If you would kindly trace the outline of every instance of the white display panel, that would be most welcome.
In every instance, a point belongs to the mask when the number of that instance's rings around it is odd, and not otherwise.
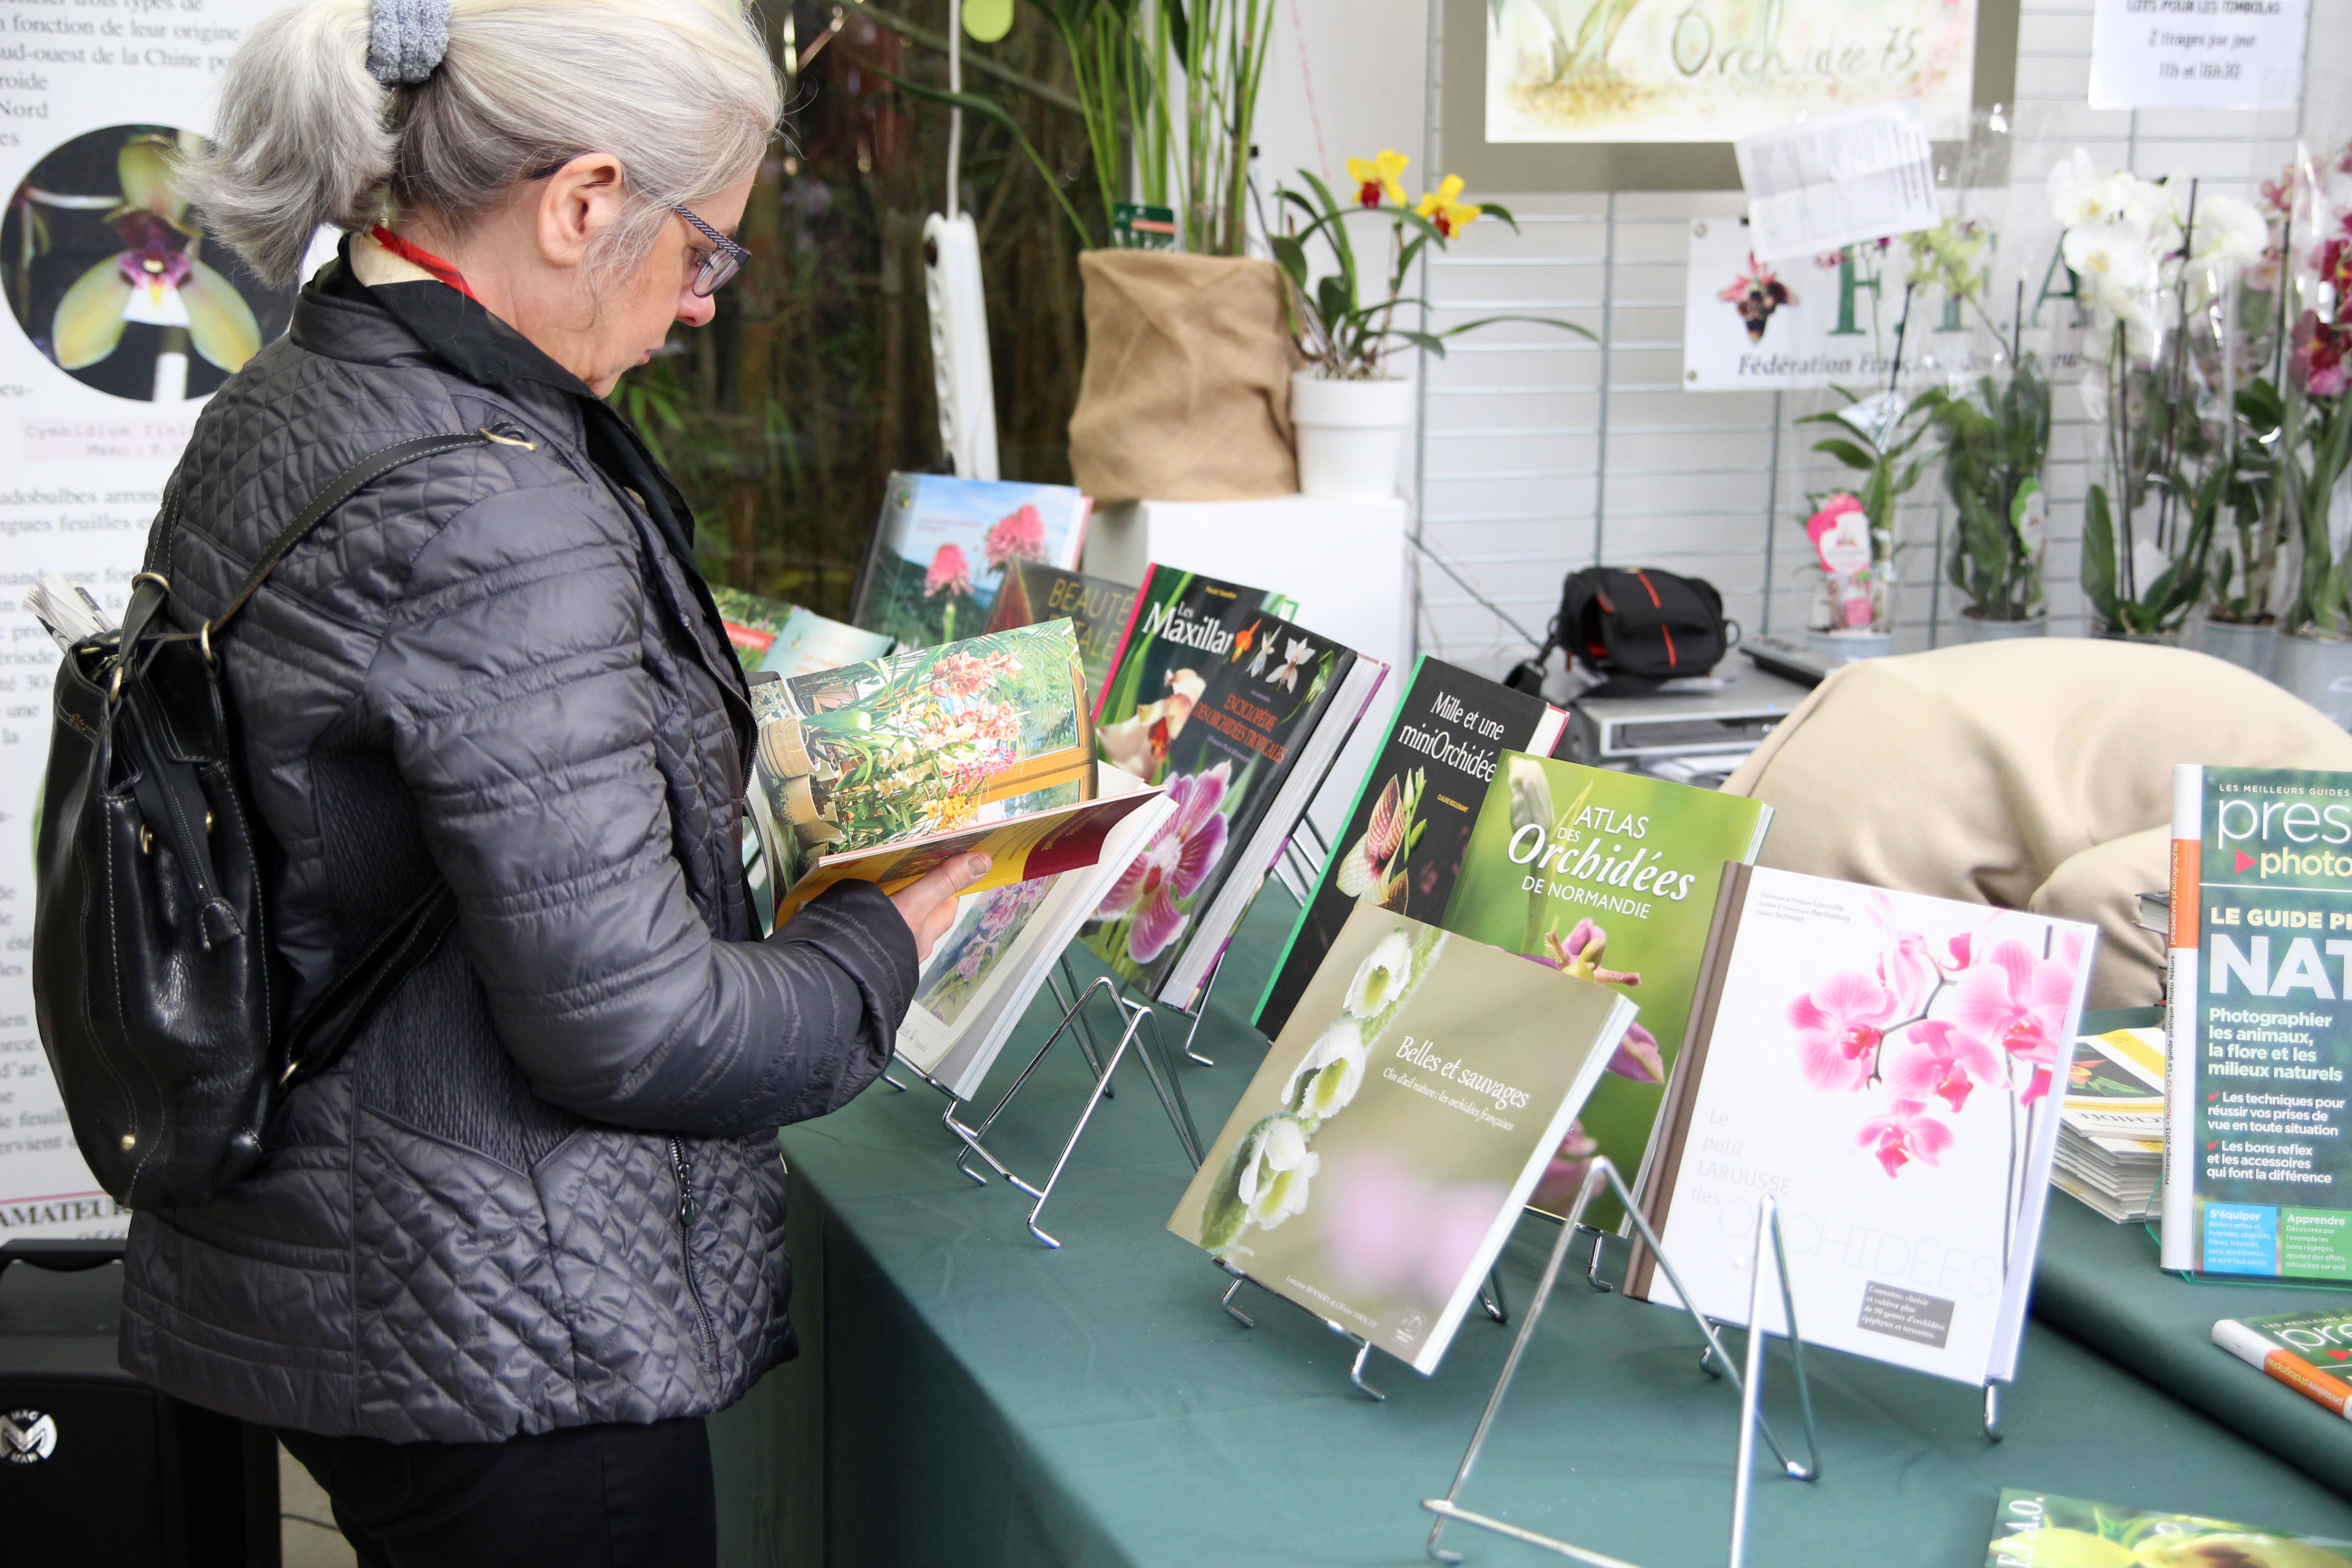
[[[283,332],[292,295],[263,288],[181,210],[163,173],[172,142],[210,128],[220,75],[244,30],[277,7],[277,0],[0,0],[0,189],[8,199],[0,230],[0,1239],[114,1234],[127,1222],[79,1159],[36,1032],[30,972],[35,881],[32,844],[58,651],[19,601],[36,576],[53,570],[89,587],[112,616],[120,613],[163,487],[202,404],[246,351]],[[129,288],[124,257],[142,284]]]

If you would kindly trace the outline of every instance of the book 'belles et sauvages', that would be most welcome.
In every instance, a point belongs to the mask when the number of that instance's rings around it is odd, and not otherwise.
[[[1461,870],[1440,925],[1624,991],[1640,1007],[1640,1017],[1536,1189],[1535,1207],[1564,1215],[1596,1154],[1638,1184],[1664,1087],[1682,1043],[1717,891],[1727,862],[1753,861],[1769,825],[1771,808],[1750,800],[1646,777],[1506,752],[1485,795]],[[1615,1225],[1620,1211],[1605,1195],[1589,1214],[1596,1225]]]
[[[2095,927],[1763,868],[1735,866],[1726,874],[1707,936],[1693,1020],[1660,1122],[1656,1162],[1642,1202],[1661,1245],[1701,1313],[1727,1323],[1746,1323],[1760,1200],[1772,1197],[1780,1212],[1791,1292],[1803,1341],[1969,1384],[2013,1378],[2055,1147],[2059,1106],[2096,942]],[[1638,1247],[1625,1284],[1628,1297],[1681,1305],[1649,1249]],[[1779,1293],[1766,1291],[1767,1331],[1788,1332]]]
[[[1558,1140],[1631,1022],[1634,1008],[1622,994],[1367,903],[1356,904],[1169,1221],[1170,1230],[1319,1317],[1349,1329],[1425,1373],[1434,1371]]]
[[[1458,876],[1473,827],[1503,751],[1549,754],[1568,719],[1563,710],[1424,655],[1419,658],[1391,720],[1387,741],[1361,781],[1335,853],[1306,901],[1259,1004],[1255,1023],[1269,1038],[1279,1034],[1304,987],[1360,898],[1426,921],[1442,917]]]

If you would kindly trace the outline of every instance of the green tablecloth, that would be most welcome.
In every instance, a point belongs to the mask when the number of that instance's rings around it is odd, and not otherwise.
[[[874,1089],[839,1114],[788,1131],[802,1284],[794,1304],[810,1352],[716,1424],[730,1562],[816,1562],[850,1565],[1417,1563],[1430,1520],[1417,1500],[1444,1491],[1507,1349],[1509,1332],[1473,1318],[1430,1380],[1377,1354],[1370,1375],[1391,1397],[1376,1405],[1348,1386],[1349,1347],[1305,1316],[1252,1289],[1243,1298],[1260,1326],[1244,1331],[1218,1309],[1223,1276],[1162,1226],[1190,1172],[1143,1078],[1122,1068],[1118,1098],[1098,1114],[1045,1220],[1066,1247],[1047,1252],[1024,1233],[1025,1200],[1000,1183],[982,1191],[953,1172],[936,1094]],[[2352,1503],[2064,1333],[2035,1323],[2006,1409],[2007,1442],[1990,1445],[1979,1434],[1977,1391],[1828,1352],[1811,1357],[1825,1477],[1810,1487],[1759,1472],[1750,1562],[1966,1567],[1981,1563],[1998,1489],[2009,1484],[2352,1537]],[[1563,1287],[1529,1352],[1465,1504],[1651,1566],[1714,1561],[1726,1543],[1736,1395],[1702,1373],[1686,1319],[1573,1284]],[[1274,893],[1247,925],[1201,1039],[1219,1066],[1183,1078],[1206,1137],[1236,1099],[1264,1048],[1241,1024],[1290,911]],[[1058,1047],[992,1142],[1024,1173],[1042,1173],[1084,1089],[1082,1063]],[[1514,1306],[1523,1305],[1553,1229],[1526,1220],[1502,1260]],[[1456,1525],[1451,1538],[1478,1563],[1557,1561]],[[1767,1390],[1782,1431],[1795,1432],[1784,1348],[1775,1348]],[[1039,1006],[1022,1037],[1034,1044],[1047,1021]]]
[[[2158,1268],[2158,1244],[2143,1225],[2116,1226],[2054,1191],[2039,1258],[2034,1313],[2343,1493],[2352,1497],[2352,1424],[2210,1343],[2210,1327],[2216,1320],[2343,1309],[2352,1304],[2352,1291],[2297,1286],[2189,1281]],[[2087,1016],[2084,1032],[2158,1024],[2158,1009]]]

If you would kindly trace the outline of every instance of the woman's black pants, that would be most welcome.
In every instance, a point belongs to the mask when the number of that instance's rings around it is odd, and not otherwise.
[[[712,1568],[717,1557],[713,1475],[705,1423],[697,1416],[640,1425],[594,1425],[488,1443],[393,1443],[363,1437],[330,1437],[288,1430],[278,1436],[331,1499],[336,1523],[355,1549],[360,1568]]]

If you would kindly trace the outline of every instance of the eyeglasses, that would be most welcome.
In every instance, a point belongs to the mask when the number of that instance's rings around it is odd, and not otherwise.
[[[691,285],[691,290],[698,298],[708,298],[730,280],[750,259],[752,253],[681,204],[673,204],[673,210],[712,243],[714,248],[703,257]]]
[[[751,258],[751,251],[712,226],[682,204],[671,204],[674,211],[711,243],[714,248],[703,256],[690,287],[696,298],[709,298],[732,279]],[[572,161],[567,158],[525,173],[525,180],[537,180],[551,176]]]

